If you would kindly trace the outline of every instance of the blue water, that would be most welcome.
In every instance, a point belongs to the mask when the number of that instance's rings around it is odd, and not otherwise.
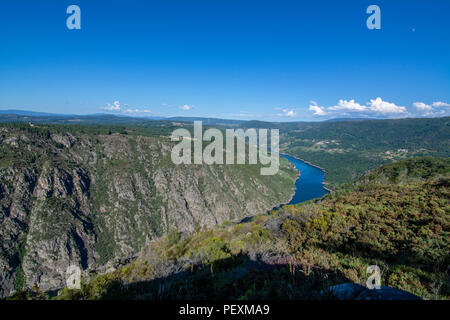
[[[324,187],[322,183],[324,179],[325,175],[323,171],[316,167],[310,165],[300,160],[284,154],[279,154],[294,164],[296,168],[300,171],[300,177],[296,180],[295,184],[296,190],[294,195],[292,199],[289,204],[295,204],[309,200],[319,198],[328,193],[328,192]]]

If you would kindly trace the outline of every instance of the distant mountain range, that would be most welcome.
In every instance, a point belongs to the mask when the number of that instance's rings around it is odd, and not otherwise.
[[[71,117],[76,115],[70,114],[57,114],[53,113],[39,112],[23,110],[12,109],[8,109],[6,110],[0,110],[0,114],[11,114],[25,116],[55,116],[59,117],[64,116]]]
[[[115,120],[119,123],[122,123],[127,120],[131,122],[151,120],[162,120],[188,122],[201,121],[207,125],[237,125],[245,123],[247,128],[249,123],[260,124],[275,123],[272,121],[248,120],[222,119],[223,118],[200,117],[186,117],[180,116],[170,117],[154,116],[136,117],[125,115],[119,115],[104,113],[99,113],[82,115],[72,114],[62,114],[23,110],[13,109],[8,109],[6,110],[0,110],[0,121],[4,121],[8,122],[13,121],[33,121],[42,122],[43,120],[52,122],[63,123],[66,121],[75,120],[88,123],[93,120],[97,122],[102,120],[111,123]],[[323,120],[326,122],[356,121],[367,120],[371,120],[366,118],[336,118],[334,119]],[[311,121],[291,121],[289,122],[275,122],[278,123],[308,123]],[[40,117],[42,119],[33,119],[36,117]]]

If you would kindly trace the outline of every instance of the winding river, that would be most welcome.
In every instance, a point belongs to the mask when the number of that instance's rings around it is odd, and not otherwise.
[[[294,164],[296,168],[300,171],[300,177],[296,180],[295,185],[296,188],[295,193],[289,204],[295,204],[310,200],[312,199],[319,198],[328,193],[328,191],[324,188],[323,183],[324,178],[325,174],[322,170],[303,161],[290,156],[283,154],[279,154]]]

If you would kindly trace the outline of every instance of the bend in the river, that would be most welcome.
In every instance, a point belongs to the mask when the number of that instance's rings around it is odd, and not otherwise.
[[[295,204],[310,200],[312,199],[319,198],[328,193],[328,191],[324,188],[323,181],[325,177],[324,171],[299,159],[297,159],[291,156],[283,154],[279,154],[288,160],[295,165],[296,169],[300,170],[300,175],[295,184],[295,193],[291,200],[288,204]]]

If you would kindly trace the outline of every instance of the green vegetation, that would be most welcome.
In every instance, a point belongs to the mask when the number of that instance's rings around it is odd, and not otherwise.
[[[18,260],[19,264],[17,268],[16,269],[15,280],[14,285],[17,290],[21,290],[24,289],[26,282],[25,275],[23,270],[22,265],[23,258],[25,254],[25,240],[23,240],[18,246],[17,248],[18,252]]]
[[[171,163],[169,133],[180,126],[192,131],[192,123],[135,119],[102,118],[101,124],[85,117],[78,122],[71,118],[43,120],[39,124],[9,123],[0,126],[0,187],[2,212],[21,239],[25,239],[30,211],[41,228],[30,228],[32,243],[25,241],[9,246],[13,250],[0,252],[1,259],[14,259],[15,288],[24,288],[31,282],[29,269],[22,265],[24,254],[40,263],[39,254],[61,237],[82,257],[84,265],[93,260],[100,266],[109,261],[129,257],[144,248],[137,260],[112,272],[85,279],[81,290],[63,290],[57,299],[279,299],[304,299],[331,298],[321,292],[331,285],[346,282],[365,284],[367,266],[377,264],[382,269],[382,284],[405,290],[428,299],[450,299],[449,269],[450,233],[449,176],[449,117],[437,119],[410,119],[277,124],[258,122],[243,123],[242,127],[279,127],[281,135],[281,151],[316,164],[327,170],[326,182],[336,190],[322,199],[293,206],[285,206],[269,215],[262,212],[269,204],[284,202],[292,192],[296,172],[285,159],[281,159],[280,173],[274,176],[261,176],[259,165],[209,166],[175,166]],[[11,206],[12,192],[19,184],[23,191],[21,221],[13,221],[6,210]],[[13,299],[43,299],[49,298],[37,288],[13,294]],[[227,219],[233,220],[208,230],[199,226],[219,223]],[[243,224],[238,219],[258,213]],[[2,239],[11,239],[6,233]]]
[[[411,157],[426,156],[450,157],[450,117],[434,119],[410,119],[350,121],[310,123],[275,124],[280,126],[280,147],[281,151],[301,159],[309,161],[325,169],[326,173],[325,181],[330,187],[334,188],[340,185],[357,179],[368,170],[373,169],[381,165]]]
[[[123,117],[110,116],[106,115],[72,117],[68,116],[64,117],[47,116],[49,117],[40,116],[28,117],[16,115],[8,115],[0,114],[0,126],[8,128],[22,128],[28,130],[42,132],[42,128],[46,128],[48,133],[53,132],[63,133],[68,131],[73,133],[94,135],[103,134],[109,135],[116,134],[148,136],[152,136],[157,137],[170,135],[172,131],[181,126],[189,126],[189,124],[165,120],[157,121],[139,118]],[[32,126],[28,125],[32,122]]]
[[[366,266],[377,264],[382,269],[382,284],[407,291],[427,299],[450,299],[450,284],[448,271],[450,246],[450,158],[426,158],[409,159],[387,165],[370,172],[354,183],[345,185],[318,201],[312,201],[298,205],[288,205],[270,214],[254,217],[251,222],[237,224],[227,223],[209,230],[198,229],[189,235],[172,231],[165,237],[149,245],[135,262],[115,271],[86,281],[81,290],[62,290],[57,299],[281,299],[306,299],[331,298],[323,290],[331,285],[346,282],[352,282],[365,285],[367,279]]]
[[[310,162],[323,168],[327,172],[325,180],[329,187],[334,188],[342,184],[355,180],[367,171],[388,163],[405,159],[410,157],[429,156],[446,157],[450,156],[450,128],[449,117],[429,119],[356,120],[352,121],[329,121],[313,123],[302,122],[284,123],[274,123],[258,121],[238,122],[229,120],[213,121],[205,121],[204,129],[211,125],[222,128],[238,126],[244,128],[280,128],[280,150],[285,153]],[[55,116],[39,117],[27,117],[16,115],[0,115],[0,121],[6,122],[1,126],[20,127],[32,130],[28,125],[22,123],[31,121],[51,130],[68,131],[86,134],[125,134],[137,136],[150,136],[154,137],[167,136],[176,128],[183,127],[192,131],[192,122],[185,121],[153,120],[138,118],[109,116],[105,115],[91,116],[75,116],[59,117]],[[10,164],[13,160],[5,156],[0,157],[0,163]]]

